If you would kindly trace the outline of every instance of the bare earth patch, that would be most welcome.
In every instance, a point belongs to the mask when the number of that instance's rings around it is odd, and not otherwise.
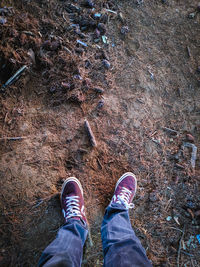
[[[103,260],[100,233],[100,228],[105,208],[111,199],[116,181],[126,171],[133,171],[138,179],[138,192],[134,201],[135,209],[129,211],[132,224],[154,266],[198,266],[200,259],[199,249],[200,245],[196,237],[200,232],[199,150],[200,136],[200,74],[197,70],[200,65],[199,39],[200,33],[200,14],[197,10],[198,1],[145,1],[140,5],[136,3],[143,1],[96,1],[95,11],[82,7],[80,0],[72,3],[81,10],[68,12],[70,1],[28,1],[2,1],[0,7],[14,7],[3,15],[8,21],[0,24],[0,82],[2,86],[22,65],[27,65],[28,69],[21,78],[0,95],[0,141],[1,145],[0,176],[0,266],[36,266],[42,251],[55,237],[63,222],[60,209],[59,194],[63,180],[72,175],[80,179],[84,189],[85,203],[91,235],[86,243],[83,261],[83,266],[103,266]],[[85,37],[69,26],[74,23],[83,28],[83,20],[92,19],[95,12],[105,14],[104,21],[109,44],[103,44],[101,37],[97,44],[94,40],[98,22],[91,23],[84,32]],[[86,118],[89,122],[97,141],[97,147],[92,148],[83,125]],[[197,146],[197,156],[195,167],[191,166],[191,148],[186,147],[188,143]],[[87,48],[77,44],[77,39],[87,43]],[[21,140],[9,140],[8,137],[21,137]],[[110,68],[105,67],[105,60],[109,60]],[[128,33],[122,34],[125,25]],[[94,88],[104,89],[103,93]],[[172,129],[176,132],[171,132],[164,127]],[[110,8],[115,14],[105,10]]]

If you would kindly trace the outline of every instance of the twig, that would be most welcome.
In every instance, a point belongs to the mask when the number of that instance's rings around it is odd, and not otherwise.
[[[191,257],[194,257],[194,255],[182,250],[181,249],[181,253],[182,253]]]
[[[186,48],[188,56],[189,57],[191,57],[191,52],[189,46],[186,47]]]
[[[167,228],[173,229],[179,231],[183,233],[183,231],[181,229],[173,227],[169,227]]]
[[[2,85],[1,90],[2,91],[4,91],[6,87],[7,87],[13,84],[22,74],[25,70],[27,70],[28,67],[25,65],[19,69],[6,83]]]
[[[165,127],[162,128],[162,129],[172,135],[178,135],[178,132],[172,129]]]
[[[183,146],[192,148],[191,161],[192,168],[195,168],[195,164],[197,152],[197,147],[193,144],[186,142],[187,143],[183,143]]]
[[[97,146],[97,144],[93,133],[90,126],[88,121],[86,119],[84,125],[88,135],[90,141],[92,146],[95,147]]]
[[[93,240],[92,240],[90,228],[88,228],[88,236],[90,247],[93,247]]]
[[[185,232],[185,224],[182,231],[182,235],[179,242],[179,246],[177,260],[177,267],[181,266],[179,264],[180,258],[180,254],[181,250],[182,242]]]
[[[21,136],[23,137],[2,137],[1,136],[0,141],[3,140],[12,140],[10,141],[21,140],[27,138],[26,136]]]

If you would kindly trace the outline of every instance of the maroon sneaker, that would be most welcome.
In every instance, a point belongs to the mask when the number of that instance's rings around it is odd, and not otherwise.
[[[121,176],[116,185],[114,194],[110,203],[110,205],[115,204],[119,204],[123,205],[126,209],[132,208],[134,207],[134,203],[133,205],[132,201],[136,193],[137,185],[137,180],[134,174],[130,172],[127,172]]]
[[[66,179],[64,183],[63,184],[61,194],[61,203],[62,211],[65,219],[65,223],[67,220],[71,218],[75,219],[82,220],[86,223],[86,217],[84,209],[83,189],[78,179],[74,177],[69,177],[71,178]]]

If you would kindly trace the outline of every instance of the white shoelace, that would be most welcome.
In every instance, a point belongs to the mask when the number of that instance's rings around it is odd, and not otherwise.
[[[63,208],[63,213],[65,218],[68,219],[72,217],[82,217],[80,210],[79,201],[79,196],[69,196],[71,197],[66,197],[66,204],[67,208],[66,213],[64,209]]]
[[[123,187],[121,192],[120,193],[117,197],[117,199],[116,203],[121,204],[122,204],[127,208],[125,209],[134,208],[134,204],[132,203],[129,204],[129,200],[132,193],[131,191],[124,187]]]

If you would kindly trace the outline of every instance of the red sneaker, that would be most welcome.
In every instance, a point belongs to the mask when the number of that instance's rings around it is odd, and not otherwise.
[[[137,185],[137,180],[134,174],[130,172],[127,172],[121,176],[116,185],[114,194],[110,203],[110,205],[115,204],[119,204],[123,205],[126,209],[132,208],[134,207],[134,203],[133,205],[132,201],[136,193]]]
[[[69,177],[71,178],[66,179],[64,183],[63,184],[61,194],[61,203],[62,211],[65,219],[65,223],[67,220],[71,218],[80,220],[82,219],[86,224],[86,217],[84,209],[83,189],[78,179],[74,177]]]

